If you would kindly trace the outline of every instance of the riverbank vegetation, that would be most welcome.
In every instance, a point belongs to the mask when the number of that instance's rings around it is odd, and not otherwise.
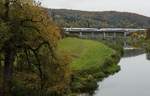
[[[148,55],[147,54],[149,60],[150,58],[150,28],[148,29],[147,30],[147,36],[146,40],[147,38],[146,43],[146,51]]]
[[[117,52],[117,51],[97,41],[88,40],[84,40],[75,38],[66,38],[62,40],[61,40],[58,47],[59,51],[62,53],[62,52],[70,54],[71,62],[70,64],[72,77],[70,86],[71,90],[71,93],[81,93],[88,92],[92,93],[98,86],[97,87],[97,82],[98,80],[102,80],[106,77],[120,70],[120,68],[117,64],[120,58],[120,56]]]

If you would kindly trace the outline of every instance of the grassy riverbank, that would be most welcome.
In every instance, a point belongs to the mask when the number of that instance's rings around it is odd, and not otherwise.
[[[118,71],[119,71],[120,67],[117,64],[120,58],[120,56],[118,53],[118,52],[99,42],[90,40],[83,40],[75,38],[66,38],[61,41],[60,42],[58,47],[61,52],[69,54],[70,58],[71,56],[70,68],[71,66],[72,76],[72,80],[70,85],[71,89],[71,93],[76,93],[89,92],[93,92],[97,87],[97,81],[102,79]]]

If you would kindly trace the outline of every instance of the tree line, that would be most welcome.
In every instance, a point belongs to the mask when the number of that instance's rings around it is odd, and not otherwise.
[[[149,28],[150,26],[150,18],[148,17],[133,13],[124,12],[110,11],[96,12],[82,11],[76,10],[58,9],[46,9],[49,11],[49,15],[53,17],[56,23],[57,23],[63,27],[88,27],[101,28],[105,27],[114,28],[114,27],[117,28]]]

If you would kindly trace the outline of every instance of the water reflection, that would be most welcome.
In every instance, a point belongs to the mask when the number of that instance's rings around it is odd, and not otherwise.
[[[146,55],[146,59],[149,60],[150,60],[150,52],[149,52],[144,53],[146,52],[142,49],[128,49],[130,50],[126,49],[124,50],[124,54],[123,58],[128,57],[126,58],[137,56],[145,53]]]
[[[124,56],[122,57],[131,57],[140,55],[145,53],[146,52],[142,49],[125,49],[124,52]]]
[[[150,86],[150,76],[149,78],[150,71],[150,53],[144,54],[141,53],[143,52],[139,52],[135,50],[134,51],[126,50],[125,57],[122,58],[119,64],[121,67],[121,71],[118,73],[105,79],[104,81],[98,83],[100,87],[99,88],[96,92],[94,96],[150,96],[150,90],[149,92]],[[149,60],[147,60],[148,58]],[[129,58],[126,58],[127,57]]]
[[[150,52],[146,53],[146,56],[149,61],[150,59]]]

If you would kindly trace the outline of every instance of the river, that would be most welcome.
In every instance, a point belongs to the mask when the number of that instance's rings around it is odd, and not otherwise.
[[[146,59],[146,54],[139,54],[136,56],[123,57],[120,61],[119,64],[121,67],[121,68],[120,72],[116,73],[116,74],[105,79],[101,82],[97,83],[99,84],[99,88],[98,89],[95,93],[94,96],[150,96],[150,61]]]

